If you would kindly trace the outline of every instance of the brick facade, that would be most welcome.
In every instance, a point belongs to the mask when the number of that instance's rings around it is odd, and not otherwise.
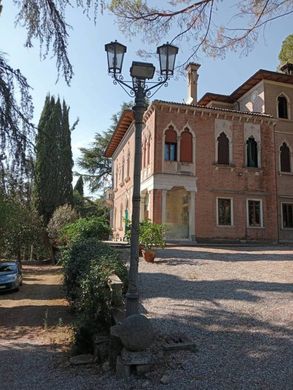
[[[249,86],[255,80],[254,84],[249,88],[245,83],[230,96],[206,94],[197,105],[192,105],[158,101],[152,103],[145,114],[145,126],[142,137],[141,206],[141,220],[147,217],[157,223],[165,223],[168,229],[169,239],[249,241],[293,241],[293,228],[284,226],[284,212],[290,224],[288,214],[293,206],[293,159],[291,163],[291,172],[280,172],[280,148],[285,141],[293,158],[293,84],[293,75],[280,76],[282,82],[275,80],[279,74],[274,72],[259,71],[252,77]],[[134,153],[134,123],[129,119],[129,125],[119,141],[111,141],[113,164],[114,197],[113,218],[113,236],[118,239],[124,239],[124,215],[131,217],[131,200]],[[288,102],[288,119],[278,119],[278,98],[279,94],[284,94]],[[219,162],[219,147],[220,137],[224,140],[227,160],[225,164]],[[265,76],[259,80],[260,74]]]

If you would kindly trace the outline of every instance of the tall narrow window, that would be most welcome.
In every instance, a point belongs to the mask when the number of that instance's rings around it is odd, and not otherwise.
[[[283,203],[282,206],[282,214],[283,224],[283,228],[293,228],[293,204],[289,204]]]
[[[217,199],[218,213],[218,225],[224,226],[228,226],[232,225],[232,216],[231,203],[231,199],[227,198],[228,199],[223,198],[219,198]]]
[[[126,177],[129,178],[130,166],[130,153],[128,150],[127,158],[126,173]]]
[[[121,182],[125,181],[124,180],[124,167],[125,161],[123,156],[121,170]]]
[[[147,166],[149,166],[150,162],[150,138],[147,143],[147,147],[146,145],[147,149]]]
[[[173,127],[171,125],[165,133],[165,148],[164,152],[165,156],[165,160],[172,161],[176,161],[177,159],[177,134]]]
[[[284,142],[280,148],[280,168],[281,172],[291,172],[290,155],[290,150],[286,143]]]
[[[285,96],[282,95],[278,97],[278,116],[279,118],[283,118],[288,119],[288,105],[287,100]]]
[[[224,132],[222,132],[217,139],[218,143],[217,145],[218,149],[218,159],[217,163],[220,164],[221,164],[229,165],[229,140],[228,138]]]
[[[118,182],[119,170],[118,165],[116,169],[115,179],[115,183],[113,184],[115,184],[115,188],[119,187],[118,186]]]
[[[261,201],[257,200],[248,200],[248,225],[251,227],[261,227],[262,225],[262,218]]]
[[[193,150],[192,139],[192,135],[188,129],[186,129],[181,133],[180,148],[180,161],[183,162],[191,163],[192,161],[192,154]]]
[[[255,137],[250,137],[247,141],[247,166],[250,167],[258,167],[258,152],[257,143],[254,138]]]

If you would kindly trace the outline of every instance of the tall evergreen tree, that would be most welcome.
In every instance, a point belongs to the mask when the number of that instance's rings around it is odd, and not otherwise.
[[[81,196],[84,196],[84,184],[82,175],[80,175],[75,185],[74,190],[74,191],[78,192]]]
[[[72,170],[73,164],[71,148],[71,140],[68,116],[69,110],[64,102],[62,108],[59,98],[56,102],[54,97],[47,96],[45,102],[39,123],[36,144],[36,153],[35,176],[34,195],[35,205],[38,212],[43,218],[45,223],[47,224],[55,209],[59,206],[67,203],[72,204],[73,199],[72,190]]]

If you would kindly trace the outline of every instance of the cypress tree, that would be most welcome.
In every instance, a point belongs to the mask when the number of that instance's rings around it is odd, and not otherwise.
[[[35,185],[34,186],[34,197],[35,205],[39,215],[43,217],[45,223],[47,224],[56,208],[66,203],[72,204],[72,167],[73,165],[71,147],[71,141],[68,117],[68,110],[64,102],[64,111],[61,107],[60,100],[55,101],[54,97],[47,96],[45,102],[39,123],[36,141]]]
[[[72,183],[73,177],[72,172],[73,164],[71,144],[71,132],[69,124],[69,109],[66,105],[65,101],[63,100],[62,108],[61,123],[61,128],[60,135],[61,133],[60,142],[60,169],[59,173],[60,187],[60,204],[73,204],[73,194]]]

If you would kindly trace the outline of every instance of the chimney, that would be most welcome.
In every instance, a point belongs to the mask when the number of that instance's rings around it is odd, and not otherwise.
[[[197,83],[198,77],[199,77],[197,72],[200,66],[200,64],[193,63],[189,63],[186,67],[187,73],[188,90],[188,94],[186,103],[189,104],[196,104],[197,102]]]
[[[293,75],[293,64],[288,62],[286,63],[280,67],[280,70],[284,73],[288,75]]]

